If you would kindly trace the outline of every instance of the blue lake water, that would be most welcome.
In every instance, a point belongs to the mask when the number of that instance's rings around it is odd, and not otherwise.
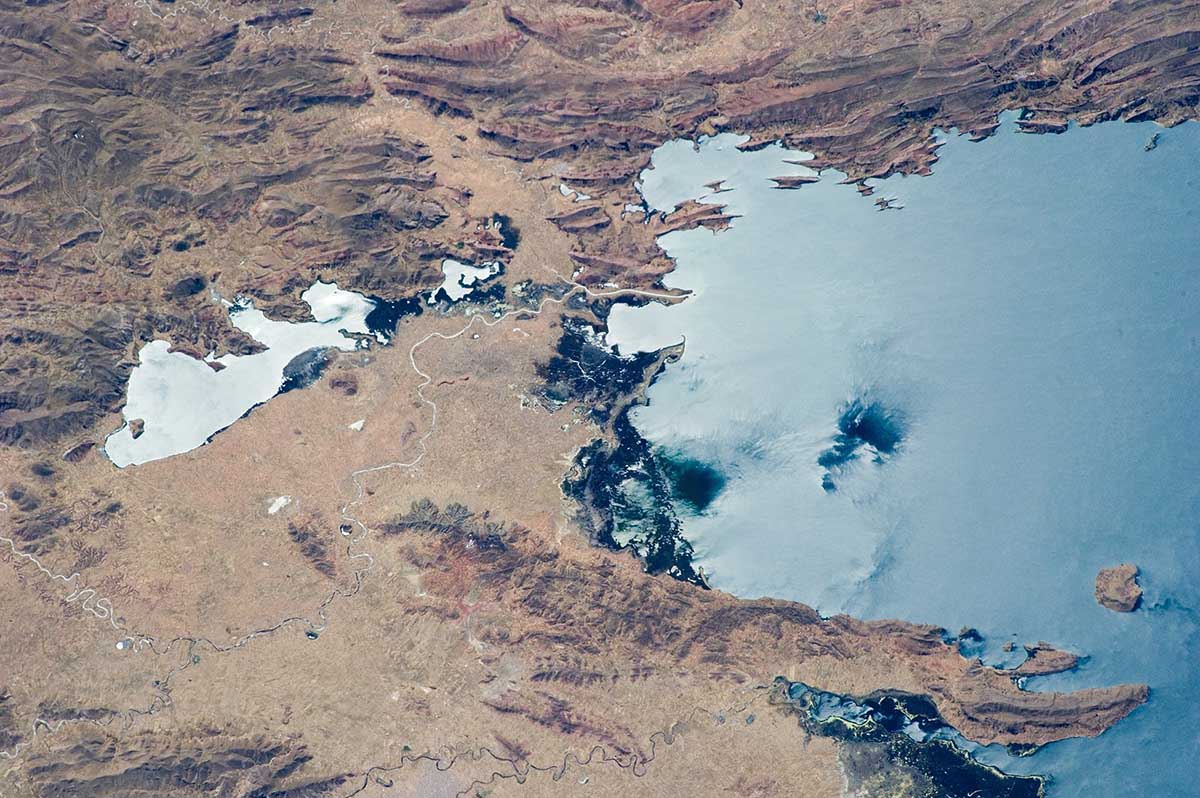
[[[641,180],[648,207],[665,210],[690,197],[725,203],[742,217],[719,235],[702,229],[668,234],[660,242],[679,264],[666,283],[696,292],[679,306],[616,307],[608,339],[625,352],[687,340],[684,357],[661,376],[633,423],[655,445],[716,466],[728,480],[711,506],[683,517],[684,531],[714,585],[746,597],[767,595],[805,601],[823,610],[978,628],[988,639],[985,657],[1001,661],[1001,644],[1043,641],[1089,656],[1078,671],[1030,682],[1029,689],[1066,689],[1126,682],[1149,682],[1152,702],[1096,740],[1067,740],[1020,761],[993,755],[1011,772],[1050,774],[1052,796],[1196,795],[1191,769],[1200,749],[1200,445],[1200,124],[1166,130],[1152,152],[1144,147],[1158,127],[1110,123],[1047,137],[1021,134],[1007,114],[997,135],[979,143],[948,134],[933,176],[874,180],[875,197],[864,197],[832,171],[797,191],[774,190],[768,178],[807,171],[786,161],[805,157],[776,146],[743,154],[733,136],[664,145]],[[1127,616],[1102,609],[1092,595],[1097,570],[1123,562],[1139,564],[1146,593],[1143,609]],[[878,211],[878,197],[892,198],[900,210]],[[704,186],[716,179],[732,190],[716,194]]]

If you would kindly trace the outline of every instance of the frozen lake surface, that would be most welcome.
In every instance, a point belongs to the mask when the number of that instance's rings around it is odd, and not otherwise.
[[[614,308],[608,340],[628,352],[687,340],[683,359],[666,370],[632,420],[659,450],[712,465],[725,478],[720,493],[704,512],[683,512],[683,529],[713,584],[742,596],[773,596],[804,601],[823,610],[978,628],[988,638],[985,656],[1000,661],[1002,643],[1047,641],[1090,657],[1077,671],[1031,682],[1031,690],[1146,681],[1153,689],[1150,703],[1100,738],[1055,744],[1025,760],[998,759],[1008,771],[1052,775],[1051,796],[1195,795],[1190,765],[1200,747],[1200,580],[1200,416],[1200,124],[1165,130],[1153,152],[1143,147],[1158,127],[1111,123],[1046,137],[1020,134],[1007,114],[997,135],[980,143],[948,135],[933,176],[876,180],[874,197],[863,197],[833,172],[796,191],[775,190],[769,178],[811,171],[788,163],[805,157],[777,146],[744,154],[733,136],[664,145],[641,180],[644,199],[656,210],[712,193],[705,185],[720,179],[730,191],[710,197],[741,216],[727,232],[681,231],[660,240],[679,265],[665,282],[696,294],[675,307]],[[1146,606],[1129,616],[1104,610],[1092,598],[1096,571],[1125,561],[1141,565]],[[903,209],[878,211],[881,196]]]
[[[430,295],[429,302],[433,303],[439,294],[444,292],[448,299],[453,302],[465,298],[481,283],[486,281],[500,272],[502,266],[497,262],[488,262],[478,266],[464,263],[451,259],[444,259],[442,265],[444,280],[439,290]]]
[[[268,348],[251,356],[230,354],[202,361],[183,353],[170,351],[169,341],[153,340],[143,347],[129,381],[127,402],[123,412],[126,424],[107,438],[103,449],[117,467],[144,463],[195,449],[256,406],[276,396],[284,382],[284,370],[293,359],[309,350],[330,348],[353,350],[359,343],[344,333],[367,333],[366,317],[376,305],[361,294],[339,289],[335,283],[316,283],[300,296],[311,307],[313,322],[274,321],[248,303],[229,305],[231,323]],[[130,422],[139,420],[145,425],[137,437]]]

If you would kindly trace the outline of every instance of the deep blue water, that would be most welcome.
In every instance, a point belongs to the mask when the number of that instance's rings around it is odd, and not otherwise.
[[[1200,174],[1200,124],[1165,130],[1156,150],[1143,150],[1155,126],[1111,123],[1051,136],[1021,135],[1008,115],[998,135],[979,143],[948,135],[932,177],[899,177],[876,183],[876,197],[863,197],[833,172],[795,192],[774,190],[768,178],[804,170],[782,162],[800,156],[777,147],[741,154],[732,136],[664,145],[642,180],[648,205],[664,209],[711,192],[703,185],[722,178],[732,191],[710,197],[742,215],[729,230],[673,232],[660,241],[679,264],[666,283],[697,292],[680,306],[614,309],[609,339],[625,351],[674,343],[686,336],[685,356],[662,376],[633,422],[657,447],[718,469],[726,482],[703,514],[683,508],[684,530],[714,584],[737,594],[799,599],[823,610],[978,628],[986,637],[985,657],[1001,660],[1000,644],[1046,641],[1089,657],[1076,672],[1031,682],[1030,689],[1066,689],[1135,681],[1152,685],[1152,702],[1100,738],[1058,743],[1027,759],[1003,761],[1009,771],[1050,773],[1053,796],[1197,795],[1189,767],[1200,751],[1200,579]],[[1096,570],[1123,562],[1139,564],[1146,593],[1144,609],[1125,616],[1101,608],[1092,597]],[[877,197],[893,198],[902,210],[877,211]]]

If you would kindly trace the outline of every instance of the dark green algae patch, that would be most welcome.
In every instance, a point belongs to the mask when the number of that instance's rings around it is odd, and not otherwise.
[[[807,732],[841,742],[841,759],[851,793],[882,796],[903,795],[912,798],[1044,798],[1046,780],[1039,776],[1016,776],[979,762],[955,742],[963,739],[942,719],[932,701],[925,697],[904,693],[878,693],[859,700],[827,692],[793,681],[777,678],[771,702],[796,714]]]

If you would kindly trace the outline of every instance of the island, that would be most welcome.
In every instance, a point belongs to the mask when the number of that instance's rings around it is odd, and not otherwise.
[[[1137,581],[1139,570],[1137,565],[1126,563],[1113,567],[1101,569],[1097,575],[1095,583],[1095,596],[1098,603],[1110,610],[1127,613],[1136,610],[1140,603],[1143,592]]]

